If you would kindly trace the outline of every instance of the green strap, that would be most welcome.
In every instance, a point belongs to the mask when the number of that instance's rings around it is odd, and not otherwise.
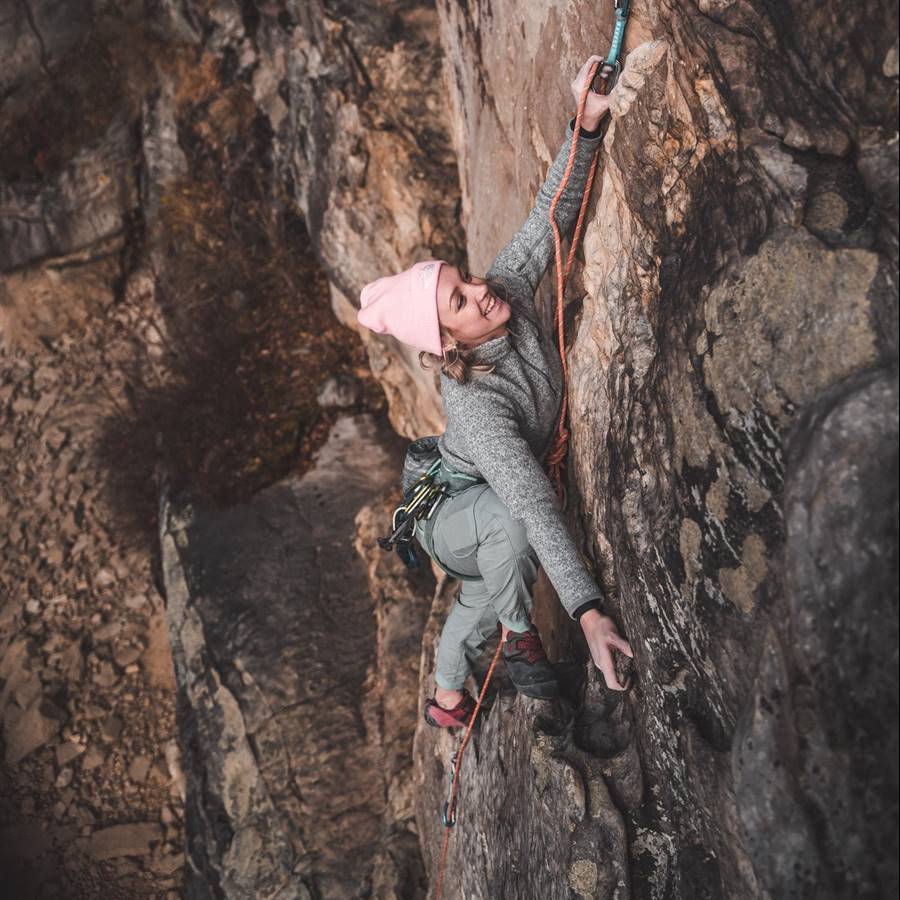
[[[469,475],[466,473],[459,472],[455,470],[445,462],[442,458],[439,462],[446,473],[453,477],[465,479],[477,483],[483,479]]]

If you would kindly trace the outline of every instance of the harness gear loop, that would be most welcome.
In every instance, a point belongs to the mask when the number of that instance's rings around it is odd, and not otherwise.
[[[412,543],[420,521],[431,517],[448,492],[446,485],[434,482],[434,478],[440,467],[440,458],[405,492],[403,503],[395,509],[392,518],[392,533],[387,537],[377,538],[378,545],[385,551],[390,551],[396,547],[398,553],[405,564],[410,568],[418,566],[418,558]]]

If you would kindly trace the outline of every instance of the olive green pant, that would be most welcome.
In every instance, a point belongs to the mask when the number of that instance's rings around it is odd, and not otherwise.
[[[486,641],[496,630],[498,621],[513,631],[527,631],[531,626],[532,591],[539,563],[528,541],[524,523],[512,518],[508,509],[487,484],[478,484],[444,500],[432,516],[417,532],[418,541],[445,572],[462,580],[461,591],[450,612],[442,632],[438,649],[435,679],[437,685],[448,690],[460,690]]]

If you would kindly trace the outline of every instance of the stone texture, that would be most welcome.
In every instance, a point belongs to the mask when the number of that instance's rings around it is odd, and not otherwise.
[[[892,702],[891,685],[876,674],[895,651],[897,638],[894,572],[897,566],[897,493],[898,383],[889,372],[861,375],[835,388],[806,409],[792,437],[785,489],[786,537],[786,589],[791,641],[771,629],[767,632],[750,710],[739,727],[734,752],[738,808],[750,841],[755,866],[774,893],[818,897],[826,884],[834,891],[853,896],[875,896],[890,877],[891,838],[870,824],[890,794],[894,739],[892,724],[882,711]],[[892,558],[882,558],[886,542],[893,541]]]
[[[347,377],[331,376],[322,384],[317,392],[317,401],[321,407],[331,407],[346,408],[351,407],[359,402],[360,394],[360,385],[352,379]]]
[[[376,544],[400,499],[400,492],[394,487],[362,508],[356,515],[355,550],[366,565],[369,591],[373,601],[376,628],[375,641],[375,658],[368,687],[370,709],[379,711],[378,716],[370,714],[366,725],[381,747],[380,771],[386,788],[385,830],[375,857],[371,886],[372,896],[386,898],[420,897],[426,894],[426,881],[415,820],[416,792],[412,756],[413,738],[418,718],[418,693],[422,634],[428,615],[433,587],[432,572],[424,566],[416,570],[408,570],[395,553],[387,554]]]
[[[124,856],[142,856],[148,854],[153,843],[161,839],[161,830],[158,824],[147,822],[111,826],[93,832],[90,837],[79,840],[78,845],[97,859],[107,859]]]
[[[74,845],[79,831],[156,818],[163,802],[180,805],[167,784],[129,784],[125,762],[144,752],[155,754],[175,730],[172,693],[148,685],[139,671],[114,665],[112,635],[143,636],[152,616],[162,617],[162,604],[151,570],[153,546],[132,544],[110,502],[117,467],[100,458],[113,418],[128,409],[128,382],[141,368],[137,321],[146,296],[129,289],[129,276],[141,249],[140,181],[143,169],[137,104],[131,104],[153,52],[131,52],[133,65],[125,77],[114,65],[115,47],[140,45],[145,3],[130,0],[58,2],[0,3],[0,51],[2,55],[0,125],[4,137],[0,163],[0,476],[0,696],[4,751],[0,771],[5,832],[0,877],[6,896],[102,896],[117,900],[143,895],[150,883],[161,894],[174,884],[171,876],[146,874],[137,860],[114,866]],[[39,819],[48,840],[33,839],[25,853],[10,834],[31,835]],[[139,612],[124,603],[131,595],[145,598]],[[152,515],[152,494],[143,504],[141,516]]]
[[[441,75],[441,51],[437,44],[438,22],[434,9],[414,3],[365,0],[346,16],[317,3],[292,18],[292,28],[287,32],[273,14],[262,14],[255,34],[259,57],[254,83],[257,100],[277,135],[277,164],[294,183],[295,196],[331,285],[333,309],[341,320],[356,329],[355,309],[360,288],[367,282],[424,258],[456,256],[463,241],[457,214],[459,191],[453,148],[447,137],[447,99]],[[387,394],[392,425],[409,438],[441,429],[443,418],[433,375],[420,369],[415,351],[361,328],[372,368]],[[275,93],[277,84],[285,83],[288,91]]]
[[[262,215],[299,210],[329,278],[331,307],[352,328],[361,285],[425,256],[462,257],[482,272],[526,213],[572,110],[567,81],[586,56],[606,47],[613,9],[584,3],[362,3],[121,2],[11,3],[0,14],[0,93],[13,104],[70,49],[141,17],[158,71],[55,169],[30,152],[34,176],[0,174],[1,516],[3,520],[2,706],[5,749],[35,793],[17,789],[14,808],[91,829],[131,818],[129,790],[154,810],[189,793],[187,864],[201,897],[250,884],[255,896],[421,896],[423,860],[433,878],[452,741],[419,728],[412,779],[407,752],[413,717],[428,687],[435,641],[453,586],[439,581],[426,629],[420,678],[411,660],[428,590],[371,547],[394,497],[354,483],[335,545],[317,542],[324,515],[291,522],[297,498],[291,481],[228,514],[171,506],[162,533],[170,606],[163,615],[145,552],[125,559],[114,549],[91,452],[99,423],[129,401],[126,373],[151,364],[169,339],[157,313],[181,300],[165,279],[172,258],[164,206],[199,157],[217,187],[240,189],[218,152],[270,173]],[[611,698],[585,663],[584,647],[542,580],[535,614],[553,655],[566,663],[566,700],[548,710],[512,697],[502,679],[465,766],[463,815],[453,837],[446,897],[893,897],[897,889],[896,796],[896,404],[898,220],[896,5],[876,1],[856,16],[831,2],[737,3],[635,3],[596,190],[567,312],[571,402],[570,515],[584,552],[610,592],[609,607],[636,649],[633,691]],[[410,438],[442,428],[435,379],[397,342],[362,332],[396,430]],[[154,720],[142,699],[165,711],[178,679],[183,759],[159,725],[150,742],[112,724]],[[141,861],[162,895],[180,857],[162,849]],[[336,632],[366,660],[327,679]],[[54,844],[41,830],[0,841],[39,860]],[[324,559],[350,559],[353,540],[364,560],[322,579]],[[346,597],[348,578],[359,617],[350,628],[333,611]],[[143,785],[127,781],[129,763],[153,757]],[[320,687],[338,698],[319,729]],[[119,642],[113,604],[136,627]],[[553,316],[547,283],[537,297],[545,323]],[[328,491],[305,498],[316,511],[331,508]],[[140,874],[133,859],[115,859],[124,878]],[[38,686],[62,714],[45,718]],[[316,602],[297,613],[298,583]],[[73,348],[91,355],[80,372],[71,363]],[[327,649],[297,656],[312,635]],[[165,614],[180,658],[173,672]],[[252,122],[253,140],[224,123]],[[281,531],[303,548],[290,560]],[[121,349],[134,340],[147,351],[136,358]],[[295,670],[263,676],[285,659]],[[336,748],[353,747],[352,771]],[[197,747],[217,747],[208,766]]]
[[[890,191],[897,166],[891,119],[896,113],[896,87],[878,68],[895,38],[869,32],[856,43],[826,8],[790,4],[776,23],[762,7],[731,3],[634,7],[583,252],[568,306],[571,426],[570,498],[573,525],[610,594],[608,606],[635,647],[636,686],[612,714],[601,690],[573,704],[573,738],[558,741],[561,757],[574,747],[603,762],[603,779],[628,839],[615,845],[595,835],[590,853],[564,837],[561,809],[549,818],[559,830],[532,843],[531,829],[478,845],[503,825],[494,813],[513,785],[525,787],[520,818],[527,816],[535,787],[525,752],[465,772],[466,819],[454,830],[449,867],[457,876],[448,897],[556,896],[564,877],[577,896],[612,897],[617,871],[631,873],[618,890],[631,897],[875,896],[896,889],[895,838],[877,823],[894,820],[896,791],[882,790],[880,812],[862,825],[829,784],[855,784],[857,767],[880,770],[870,756],[870,717],[849,681],[836,680],[829,695],[828,725],[817,725],[817,698],[834,655],[866,655],[867,680],[890,711],[878,746],[896,745],[896,665],[887,649],[867,651],[853,629],[833,629],[833,615],[797,610],[791,572],[792,440],[806,429],[816,434],[825,420],[812,412],[895,362],[896,207]],[[561,4],[526,9],[506,1],[467,7],[442,1],[440,11],[470,264],[482,272],[525,214],[564,127],[559,109],[571,110],[567,75],[608,40],[611,14]],[[883,406],[859,404],[845,443],[833,442],[831,492],[819,489],[823,547],[841,540],[840,573],[865,565],[859,602],[891,641],[896,626],[896,538],[896,476],[883,461],[896,456],[896,441]],[[419,823],[432,876],[439,846],[436,822],[451,746],[423,730],[417,739],[416,772],[422,789]],[[523,726],[528,706],[520,701],[504,716],[502,693],[471,753],[493,759],[494,747],[541,746],[541,730]],[[543,584],[536,614],[550,648],[563,659],[584,659],[584,648]],[[791,89],[764,61],[753,35],[789,33],[798,27]],[[839,45],[867,72],[864,81],[830,82],[822,47]],[[807,698],[795,732],[769,720],[779,690]],[[733,768],[738,748],[756,747],[751,726],[768,738],[763,758]],[[807,596],[822,599],[828,576],[807,565]],[[797,629],[808,631],[809,658],[795,663]],[[848,443],[853,432],[872,436],[864,455]],[[509,46],[527,64],[509,78]],[[537,297],[547,322],[552,310],[547,284]],[[883,501],[854,484],[877,484],[881,472]],[[872,503],[879,509],[871,534],[862,530]],[[854,155],[871,146],[872,172]],[[433,658],[426,640],[423,675],[428,678]],[[803,771],[782,764],[796,750]]]
[[[0,200],[6,209],[0,223],[3,251],[0,260],[0,270],[12,270],[48,256],[61,257],[95,246],[102,252],[104,240],[122,233],[124,215],[135,206],[134,181],[131,172],[131,158],[135,150],[128,123],[118,121],[113,123],[97,149],[86,150],[76,156],[53,184],[3,186],[0,190]]]
[[[29,707],[13,718],[5,718],[6,761],[8,765],[15,765],[31,753],[44,745],[59,731],[64,714],[50,702],[37,697]]]
[[[413,615],[396,624],[402,600],[415,595],[388,595],[375,622],[366,567],[355,555],[351,541],[355,513],[372,492],[394,481],[397,444],[369,415],[339,418],[319,456],[315,468],[300,479],[278,483],[246,504],[219,512],[201,509],[181,497],[168,502],[161,520],[168,621],[180,698],[180,737],[187,788],[191,892],[196,896],[303,896],[306,889],[333,898],[365,897],[372,883],[381,882],[382,896],[420,896],[421,864],[411,825],[412,796],[407,782],[421,619]],[[399,575],[384,575],[381,589],[388,593]],[[385,633],[384,659],[376,659],[376,640]],[[376,525],[360,525],[369,539]]]

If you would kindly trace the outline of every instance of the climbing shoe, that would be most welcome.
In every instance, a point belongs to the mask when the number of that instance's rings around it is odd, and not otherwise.
[[[528,632],[509,632],[507,639],[504,643],[502,653],[510,678],[519,693],[532,698],[547,700],[555,699],[559,694],[558,682],[548,661],[536,628],[532,626]]]
[[[432,726],[442,728],[454,728],[467,726],[476,707],[476,701],[466,690],[461,701],[454,708],[447,710],[440,706],[433,697],[426,700],[423,714],[426,722]]]

